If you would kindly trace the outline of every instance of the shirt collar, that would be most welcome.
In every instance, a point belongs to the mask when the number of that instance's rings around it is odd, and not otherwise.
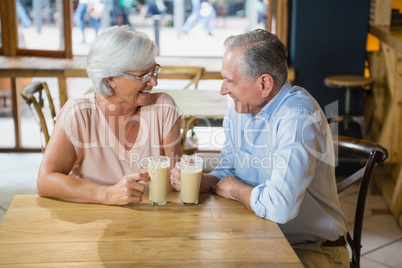
[[[272,114],[277,108],[280,104],[283,99],[292,89],[292,87],[289,82],[286,82],[274,97],[274,98],[267,103],[257,115],[258,116],[268,116]]]
[[[292,90],[292,87],[289,82],[286,82],[279,91],[269,103],[265,105],[261,111],[256,115],[254,115],[250,113],[240,113],[235,112],[234,107],[234,106],[230,108],[234,110],[232,112],[236,114],[236,116],[240,117],[242,131],[246,125],[249,125],[249,121],[255,119],[259,118],[260,120],[257,121],[264,121],[269,120],[271,115],[273,114],[280,104],[285,96]],[[262,120],[260,119],[265,118]]]

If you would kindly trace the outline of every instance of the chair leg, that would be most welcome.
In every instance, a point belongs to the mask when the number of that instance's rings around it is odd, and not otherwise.
[[[366,139],[366,126],[365,121],[363,116],[351,116],[350,119],[351,122],[355,122],[355,123],[359,124],[361,131],[362,139]]]
[[[349,245],[351,249],[352,256],[351,257],[350,268],[355,268],[359,267],[360,257],[357,256],[356,253],[357,255],[355,244],[354,244],[350,234],[348,231],[347,236],[347,240]]]

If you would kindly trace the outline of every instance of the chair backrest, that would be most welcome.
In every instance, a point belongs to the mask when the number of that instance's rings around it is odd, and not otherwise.
[[[190,83],[185,86],[184,89],[188,89],[191,85],[194,85],[194,89],[197,89],[199,81],[205,70],[206,69],[202,67],[190,66],[162,66],[162,67],[161,71],[157,78],[164,79],[189,79]]]
[[[360,184],[355,214],[353,237],[348,233],[347,237],[349,245],[352,251],[351,267],[360,267],[361,240],[361,236],[363,224],[364,211],[366,198],[370,180],[375,167],[387,159],[388,153],[386,149],[380,145],[371,141],[342,136],[334,136],[334,144],[335,150],[338,150],[338,155],[350,156],[365,160],[365,163],[363,167],[337,184],[338,193],[340,193],[347,188],[359,180]]]
[[[45,147],[48,142],[50,137],[49,130],[47,126],[44,114],[42,110],[44,106],[43,91],[45,91],[48,100],[49,106],[50,111],[53,119],[56,115],[54,105],[49,89],[46,82],[42,82],[36,81],[38,82],[33,82],[26,86],[20,93],[21,96],[29,107],[33,105],[38,116],[40,123],[41,130],[43,133],[45,141]]]
[[[185,154],[190,155],[188,154],[193,154],[196,149],[197,149],[195,145],[190,144],[189,146],[186,146],[187,134],[190,130],[191,131],[198,122],[198,118],[197,117],[185,115],[186,116],[182,116],[181,121],[181,155]]]

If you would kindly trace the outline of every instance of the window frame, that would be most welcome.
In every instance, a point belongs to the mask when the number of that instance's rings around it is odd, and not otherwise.
[[[16,0],[2,0],[0,3],[1,29],[2,47],[0,47],[0,55],[5,56],[35,56],[42,57],[65,58],[73,58],[72,47],[72,30],[73,22],[72,18],[73,14],[73,4],[71,0],[55,0],[57,1],[61,1],[63,12],[63,25],[61,32],[64,38],[64,50],[49,50],[27,49],[22,49],[18,47],[18,21],[16,9]],[[13,22],[15,23],[8,23]]]

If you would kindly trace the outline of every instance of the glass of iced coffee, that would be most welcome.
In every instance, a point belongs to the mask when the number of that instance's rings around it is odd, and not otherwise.
[[[168,186],[169,182],[170,164],[170,158],[165,156],[154,156],[148,158],[148,172],[150,177],[149,188],[149,201],[151,205],[163,205],[167,204]]]
[[[203,160],[201,157],[194,155],[183,155],[181,159],[181,171],[180,169],[181,177],[180,176],[181,184],[181,190],[180,195],[181,199],[181,203],[185,205],[197,205],[198,203],[201,178],[201,174],[203,166]]]

